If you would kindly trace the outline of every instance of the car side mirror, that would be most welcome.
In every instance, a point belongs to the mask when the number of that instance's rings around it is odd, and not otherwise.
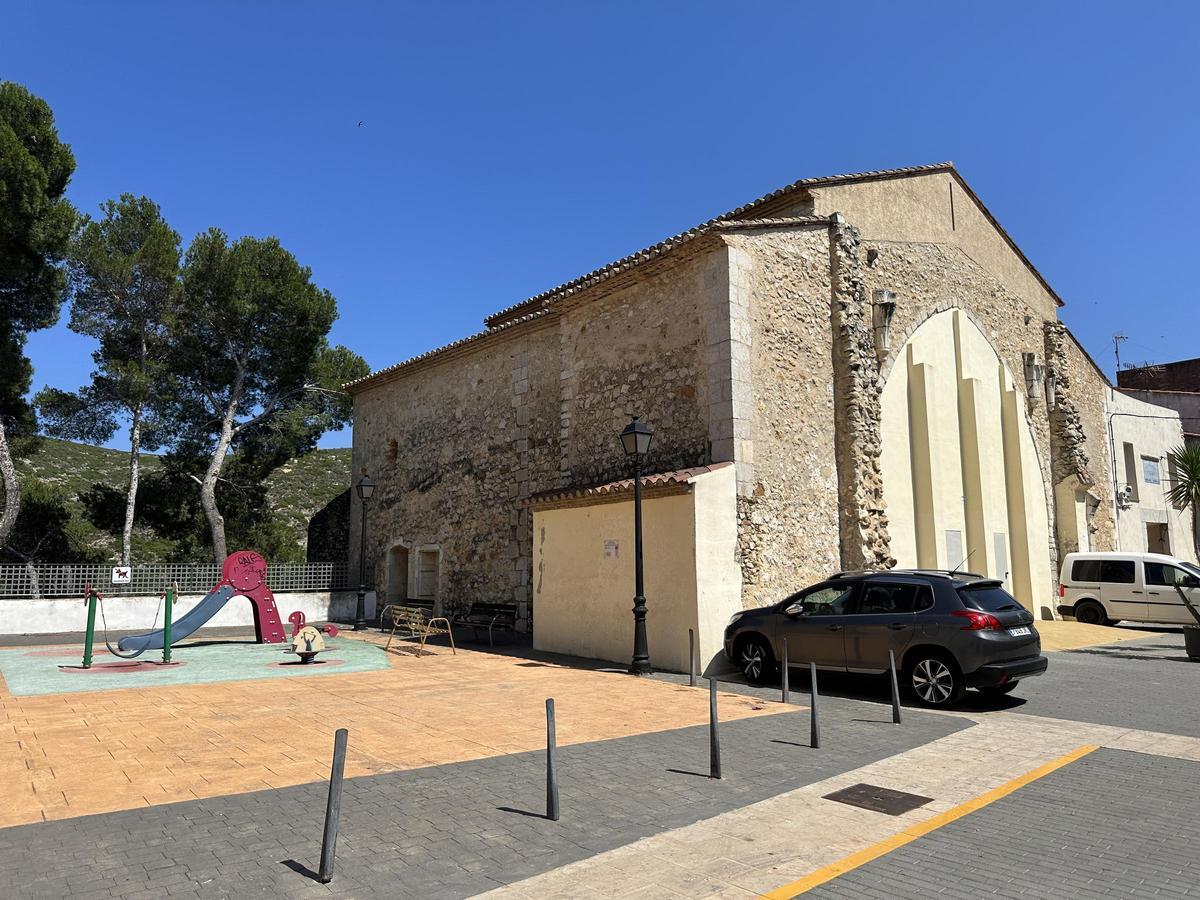
[[[803,614],[804,610],[804,605],[802,602],[798,602],[787,607],[784,613],[789,616],[799,616]]]
[[[1182,583],[1182,587],[1191,589],[1200,587],[1200,578],[1188,575],[1190,576],[1185,577]]]

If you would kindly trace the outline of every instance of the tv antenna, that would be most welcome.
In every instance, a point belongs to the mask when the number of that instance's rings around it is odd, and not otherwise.
[[[1113,338],[1114,353],[1116,361],[1116,371],[1119,373],[1121,369],[1120,350],[1120,344],[1128,340],[1128,336],[1121,332],[1113,333]]]

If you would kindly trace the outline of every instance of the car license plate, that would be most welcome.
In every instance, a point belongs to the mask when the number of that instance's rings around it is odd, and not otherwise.
[[[1030,627],[1022,626],[1009,629],[1008,632],[1010,636],[1028,636],[1032,633]]]

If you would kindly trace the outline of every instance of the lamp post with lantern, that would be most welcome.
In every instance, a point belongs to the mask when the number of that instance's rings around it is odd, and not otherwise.
[[[634,415],[620,436],[625,453],[633,459],[634,477],[635,570],[634,625],[634,652],[629,672],[635,675],[649,675],[652,671],[649,657],[646,627],[646,599],[644,595],[642,517],[642,504],[640,479],[642,463],[648,452],[654,432]]]
[[[375,483],[369,478],[364,467],[361,476],[355,486],[356,493],[360,501],[361,513],[360,544],[359,573],[359,583],[357,595],[355,621],[352,629],[359,632],[367,629],[365,613],[366,577],[366,529],[367,521],[366,506],[374,491]]]

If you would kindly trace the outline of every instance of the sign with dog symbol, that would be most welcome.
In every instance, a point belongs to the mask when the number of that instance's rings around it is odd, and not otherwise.
[[[115,585],[122,584],[127,584],[131,583],[131,568],[127,566],[117,566],[111,568],[111,583]]]

